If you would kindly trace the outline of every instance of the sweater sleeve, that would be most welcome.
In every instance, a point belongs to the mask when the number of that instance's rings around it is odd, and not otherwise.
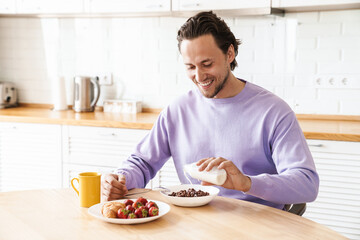
[[[319,185],[319,177],[316,171],[312,156],[306,142],[305,138],[294,113],[290,112],[283,117],[275,127],[273,134],[269,136],[269,145],[271,156],[269,156],[275,164],[278,174],[271,174],[265,173],[254,176],[250,176],[252,183],[251,189],[246,193],[261,198],[268,201],[280,204],[293,204],[314,201],[317,197]]]
[[[165,115],[164,110],[159,116],[156,122],[151,130],[148,135],[145,136],[136,147],[134,153],[129,156],[127,160],[123,162],[120,168],[115,171],[117,174],[121,174],[125,175],[126,179],[126,185],[128,189],[137,188],[141,188],[145,187],[148,182],[153,178],[166,161],[170,158],[171,154],[168,142],[167,127],[167,123]]]

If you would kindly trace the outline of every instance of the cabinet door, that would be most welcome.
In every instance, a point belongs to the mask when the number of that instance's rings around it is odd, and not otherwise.
[[[149,131],[148,130],[128,129],[107,128],[99,127],[67,126],[63,126],[63,159],[64,165],[63,180],[63,186],[65,187],[69,186],[69,180],[80,172],[91,171],[96,171],[104,174],[113,172],[116,168],[120,166],[122,162],[127,159],[129,155],[133,152],[135,147]],[[150,184],[146,187],[151,187],[151,182]]]
[[[149,12],[170,12],[170,0],[90,0],[90,13],[128,13]]]
[[[82,13],[84,9],[83,2],[83,0],[17,0],[17,13],[22,14],[45,14],[66,13]]]
[[[313,11],[330,10],[336,10],[352,8],[359,8],[360,6],[360,1],[358,0],[314,0],[310,1],[296,0],[272,0],[272,7],[277,8],[284,9],[287,11],[305,11],[309,10]]]
[[[115,168],[121,165],[121,162],[127,159],[129,155],[133,152],[135,147],[145,135],[149,132],[148,130],[128,129],[107,128],[99,127],[67,126],[63,126],[63,155],[65,163],[78,164],[88,166],[96,166],[111,167]]]
[[[12,14],[16,13],[16,5],[14,0],[0,0],[0,14]]]
[[[360,142],[341,142],[337,141],[307,140],[314,159],[320,179],[320,185],[318,198],[313,202],[307,204],[307,209],[303,216],[319,223],[327,226],[351,239],[360,239],[360,149]]]
[[[0,123],[0,191],[6,191],[32,189],[45,188],[52,188],[61,187],[61,125],[34,124],[16,123]]]
[[[257,8],[270,7],[270,0],[254,0],[250,1],[246,0],[239,0],[235,1],[231,0],[224,0],[220,1],[216,0],[173,0],[172,7],[174,11],[191,11],[214,10],[233,10],[238,9]]]
[[[151,186],[152,188],[156,188],[160,186],[166,187],[167,186],[177,185],[181,184],[178,178],[178,177],[172,158],[167,161],[157,174],[152,181]]]

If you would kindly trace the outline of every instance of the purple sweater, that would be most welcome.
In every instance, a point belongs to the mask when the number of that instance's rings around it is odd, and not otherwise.
[[[207,157],[222,157],[232,161],[243,173],[251,178],[252,184],[251,189],[245,193],[240,191],[227,189],[219,186],[221,196],[245,200],[263,204],[281,209],[285,204],[315,201],[318,192],[319,180],[312,157],[301,129],[294,113],[284,101],[270,92],[254,84],[246,82],[245,88],[237,95],[231,98],[215,99],[205,98],[198,89],[192,90],[177,99],[161,112],[151,131],[137,146],[134,152],[116,172],[126,175],[128,189],[145,186],[156,174],[168,159],[172,156],[181,183],[188,183],[183,172],[183,166]],[[201,183],[197,180],[191,179],[193,183]]]

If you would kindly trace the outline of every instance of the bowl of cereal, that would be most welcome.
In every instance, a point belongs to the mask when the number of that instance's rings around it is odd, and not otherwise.
[[[218,194],[220,190],[213,186],[206,186],[191,184],[186,184],[182,185],[170,186],[160,191],[161,195],[170,203],[174,205],[185,207],[196,207],[205,205],[212,201]]]

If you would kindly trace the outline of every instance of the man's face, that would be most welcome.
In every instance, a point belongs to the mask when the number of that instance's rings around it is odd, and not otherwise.
[[[230,64],[231,60],[218,47],[212,35],[208,34],[191,40],[182,40],[180,51],[182,55],[188,76],[198,87],[204,96],[208,98],[223,98],[227,97],[226,83],[230,73]]]

